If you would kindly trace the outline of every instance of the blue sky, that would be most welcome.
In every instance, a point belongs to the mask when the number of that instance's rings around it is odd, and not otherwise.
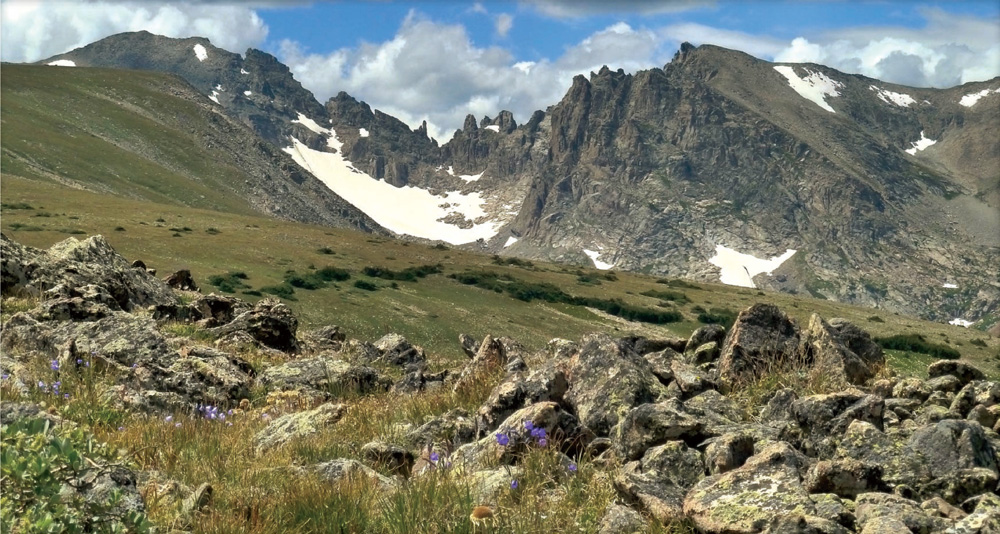
[[[220,47],[242,54],[249,46],[270,52],[289,65],[297,79],[323,101],[342,90],[416,127],[425,119],[432,135],[444,142],[468,114],[494,116],[502,109],[510,109],[521,122],[533,111],[559,102],[575,74],[587,74],[605,64],[631,72],[667,64],[682,41],[736,48],[768,61],[814,62],[904,85],[943,87],[1000,76],[1000,1],[919,2],[883,0],[879,2],[650,0],[529,0],[502,2],[310,2],[198,0],[163,2],[146,0],[112,1],[3,0],[0,54],[5,61],[37,61],[122,31],[146,30],[171,37],[205,36]]]

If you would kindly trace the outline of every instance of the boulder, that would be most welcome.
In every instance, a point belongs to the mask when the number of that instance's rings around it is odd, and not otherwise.
[[[980,370],[965,362],[958,360],[940,360],[931,364],[928,368],[928,376],[931,379],[947,375],[955,376],[963,386],[975,380],[985,380],[985,374]]]
[[[752,457],[741,467],[725,473],[708,477],[696,484],[687,494],[683,502],[683,511],[701,533],[751,534],[765,531],[774,518],[796,514],[815,515],[815,506],[800,481],[807,464],[806,458],[787,443],[775,442]]]
[[[843,385],[851,384],[862,385],[874,377],[875,373],[885,365],[884,355],[880,347],[871,339],[869,335],[852,324],[842,320],[837,323],[840,328],[835,328],[816,314],[812,314],[807,328],[802,334],[802,357],[804,361],[811,362],[811,367],[825,378],[833,383]],[[852,346],[862,352],[859,354],[852,350]]]
[[[613,480],[616,490],[628,502],[637,504],[651,516],[662,523],[667,524],[683,519],[683,499],[688,490],[704,477],[704,465],[697,450],[689,448],[682,441],[670,441],[646,451],[641,460],[626,463],[618,472]]]
[[[5,296],[16,290],[39,296],[49,289],[62,285],[68,288],[76,288],[89,285],[101,286],[117,303],[120,309],[127,311],[144,309],[150,306],[176,304],[177,298],[169,287],[144,270],[132,268],[130,263],[115,251],[103,236],[97,235],[81,241],[71,238],[58,243],[44,251],[21,245],[0,234],[0,289]]]
[[[851,422],[839,443],[833,459],[853,459],[870,466],[879,466],[882,471],[882,481],[891,488],[902,486],[914,487],[931,479],[931,472],[924,457],[907,446],[907,438],[897,431],[883,432],[869,422],[856,420]]]
[[[339,483],[350,480],[364,480],[384,491],[393,490],[396,486],[396,481],[380,474],[356,460],[348,459],[336,459],[310,466],[303,471],[310,472],[331,483]]]
[[[460,345],[464,353],[470,358],[474,358],[481,343],[471,336],[463,333],[459,335]]]
[[[882,466],[874,464],[867,463],[854,459],[847,458],[834,460],[819,460],[809,471],[804,482],[807,490],[811,493],[832,493],[841,497],[854,499],[858,494],[886,489],[882,480]]]
[[[227,324],[209,330],[213,335],[220,337],[236,332],[245,332],[265,346],[286,352],[296,352],[298,348],[296,333],[298,326],[298,320],[288,307],[275,298],[267,298],[257,302],[251,310],[242,313]]]
[[[950,407],[951,411],[957,413],[961,417],[965,417],[973,407],[979,404],[989,407],[996,405],[1000,402],[1000,383],[982,380],[973,380],[965,385],[956,395]]]
[[[185,269],[174,272],[163,279],[163,282],[168,286],[174,289],[180,290],[197,292],[199,289],[191,274],[190,270]]]
[[[45,292],[43,296],[44,300],[34,309],[26,313],[38,321],[93,321],[109,316],[116,311],[122,311],[118,303],[103,287],[90,284],[75,288],[59,285]]]
[[[411,394],[443,387],[451,374],[450,370],[444,370],[434,373],[428,372],[422,367],[418,367],[417,369],[408,373],[401,379],[393,385],[391,391],[402,394]]]
[[[648,524],[647,520],[637,511],[624,505],[612,503],[607,507],[598,527],[598,534],[637,534],[646,531]]]
[[[386,469],[393,474],[406,475],[410,473],[414,465],[416,458],[414,454],[408,450],[397,445],[377,441],[373,441],[362,446],[361,451],[362,457],[367,461],[379,467]]]
[[[254,435],[254,445],[258,454],[275,447],[283,445],[293,440],[314,434],[326,427],[332,426],[342,418],[347,409],[346,405],[340,404],[326,403],[312,410],[286,414],[275,419],[263,429]]]
[[[685,355],[694,352],[705,344],[715,342],[717,346],[721,346],[726,336],[726,330],[722,325],[714,324],[709,324],[700,327],[693,332],[686,343],[684,350]]]
[[[794,514],[792,515],[779,517],[774,519],[765,532],[765,534],[851,534],[849,530],[834,521],[819,516]]]
[[[498,386],[493,389],[485,403],[477,410],[477,423],[480,434],[494,429],[515,411],[537,402],[555,402],[567,408],[564,396],[569,386],[564,372],[553,362],[547,363],[529,374],[521,370],[514,370],[508,373]]]
[[[824,456],[831,452],[836,442],[854,420],[871,423],[879,429],[883,429],[884,398],[873,395],[865,395],[857,391],[845,391],[837,393],[805,397],[792,402],[792,412],[795,420],[809,441],[804,445],[806,453]]]
[[[728,433],[711,440],[704,451],[705,463],[710,475],[715,475],[724,473],[742,466],[754,453],[754,439],[752,435],[747,433]]]
[[[974,422],[962,420],[944,420],[935,424],[923,427],[914,432],[907,444],[910,449],[920,452],[928,461],[932,477],[942,477],[960,469],[967,469],[981,467],[989,470],[996,474],[998,470],[996,451],[988,438],[982,426]]]
[[[943,530],[950,524],[941,517],[933,517],[925,513],[918,503],[894,494],[872,492],[859,495],[856,501],[856,515],[858,526],[865,532],[882,532],[872,529],[870,523],[881,518],[891,518],[900,522],[908,529],[915,534],[929,534]],[[874,524],[882,525],[884,523],[880,521]]]
[[[291,361],[287,363],[266,369],[260,376],[260,383],[279,389],[298,389],[314,395],[332,399],[348,394],[358,393],[363,394],[378,390],[387,389],[389,384],[375,369],[334,359],[328,355],[321,355],[316,357]]]
[[[768,304],[756,304],[740,313],[726,337],[721,350],[719,365],[720,378],[728,387],[755,379],[762,374],[776,369],[799,364],[798,360],[800,340],[799,331],[795,323],[775,306]]]
[[[703,426],[700,421],[685,411],[683,404],[675,399],[672,399],[661,403],[641,405],[627,412],[615,428],[612,437],[616,452],[623,461],[631,461],[642,457],[646,450],[654,445],[661,444],[669,440],[693,439],[700,435]]]
[[[391,333],[384,336],[374,343],[375,347],[381,352],[380,362],[381,361],[389,365],[404,367],[411,365],[423,365],[426,361],[426,357],[422,348],[411,345],[402,335]]]
[[[430,419],[418,427],[407,432],[403,438],[405,443],[413,448],[419,448],[430,444],[435,448],[441,447],[447,450],[453,450],[462,444],[467,443],[475,439],[475,424],[469,413],[457,407],[440,416]]]
[[[684,397],[692,397],[704,391],[715,388],[716,386],[712,373],[696,368],[680,359],[676,359],[671,362],[671,369],[674,380],[682,392]]]
[[[343,343],[346,339],[345,333],[341,332],[339,326],[329,325],[307,332],[304,336],[304,344],[310,350],[314,352],[332,351],[335,352],[340,351]]]

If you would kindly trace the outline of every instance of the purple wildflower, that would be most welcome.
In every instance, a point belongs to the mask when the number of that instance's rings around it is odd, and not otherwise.
[[[497,443],[501,446],[505,446],[508,445],[509,441],[509,436],[503,433],[497,433],[496,436]]]
[[[545,429],[541,427],[536,427],[538,428],[534,428],[531,432],[531,436],[537,438],[544,438],[546,437],[546,433]]]
[[[53,371],[58,371],[59,369],[59,364],[57,360],[52,360],[50,366]]]
[[[577,466],[575,463],[571,463],[568,467],[568,470],[571,472],[576,472],[577,470]]]
[[[545,438],[540,438],[538,441],[538,445],[541,447],[546,447],[547,445],[547,439]]]
[[[437,463],[439,459],[439,454],[435,452],[430,454],[430,461],[434,463]]]
[[[517,490],[519,485],[517,480],[515,479],[511,481],[511,485],[510,486],[512,490]]]
[[[180,422],[176,422],[178,423],[175,423],[175,428],[180,428],[182,426]]]
[[[83,360],[78,358],[76,361],[76,364],[79,365],[83,363]]]
[[[535,428],[532,421],[528,420],[524,422],[524,426],[526,430],[531,431]]]
[[[172,415],[169,415],[164,418],[165,422],[171,422],[173,419]]]

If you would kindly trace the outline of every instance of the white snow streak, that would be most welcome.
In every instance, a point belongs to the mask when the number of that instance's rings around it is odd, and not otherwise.
[[[298,123],[304,125],[305,127],[318,134],[332,135],[332,129],[326,129],[321,127],[313,120],[307,117],[301,113],[297,111],[297,119],[290,121],[293,123]]]
[[[202,62],[206,60],[208,56],[206,48],[201,44],[195,44],[193,47],[194,52],[198,60]]]
[[[248,75],[249,73],[249,72],[242,68],[240,69],[240,73],[244,75]]]
[[[500,126],[498,125],[489,125],[485,127],[485,129],[494,131],[495,132],[499,132],[500,128]]]
[[[329,135],[328,146],[337,149],[338,153],[323,152],[311,149],[293,137],[293,145],[284,149],[299,165],[308,170],[318,178],[330,189],[385,227],[397,233],[461,244],[494,237],[506,220],[493,220],[479,223],[466,230],[438,220],[452,214],[460,214],[472,221],[487,215],[482,208],[484,201],[478,191],[465,195],[458,191],[447,192],[441,195],[434,195],[423,189],[410,186],[399,188],[380,180],[376,180],[355,168],[340,153],[341,143],[332,129],[326,130],[316,127]],[[300,114],[299,122],[309,127],[310,120]]]
[[[47,64],[49,66],[74,67],[76,67],[75,61],[64,59],[59,60],[53,61]]]
[[[213,101],[217,104],[221,104],[220,103],[217,97],[218,97],[218,91],[213,90],[212,94],[208,96],[209,99]]]
[[[477,181],[481,178],[485,171],[475,175],[459,175],[459,178],[467,182],[472,182]],[[451,167],[449,167],[449,171],[451,171]]]
[[[990,93],[1000,93],[1000,88],[991,90],[989,89],[985,89],[977,93],[969,94],[962,97],[959,101],[960,105],[967,107],[971,107],[975,105],[981,98],[986,96]]]
[[[958,285],[951,283],[945,283],[941,286],[944,288],[951,289],[957,289],[958,287]]]
[[[903,107],[907,107],[911,104],[916,103],[915,99],[909,95],[890,91],[880,88],[874,85],[870,85],[870,90],[875,91],[880,99],[887,103],[894,104]]]
[[[252,91],[247,90],[246,92],[245,90],[243,94],[246,96],[250,96],[252,95]]]
[[[368,130],[364,128],[360,128],[359,131],[360,138],[361,137],[369,137],[369,135],[370,135]]]
[[[455,176],[453,166],[449,166],[446,172],[451,176]]]
[[[815,103],[822,108],[830,112],[835,113],[834,109],[826,102],[824,96],[840,96],[836,88],[843,87],[842,83],[833,80],[821,73],[804,69],[807,74],[806,78],[799,78],[792,66],[774,66],[773,68],[785,77],[792,88],[803,97]]]
[[[503,246],[503,248],[506,248],[512,245],[518,241],[518,238],[514,237],[515,236],[510,236],[507,240]]]
[[[760,259],[748,254],[743,254],[722,245],[716,245],[716,255],[709,259],[710,263],[721,268],[720,277],[720,283],[744,287],[754,287],[752,277],[762,273],[770,273],[794,254],[797,250],[789,249],[780,256],[773,257],[769,260]]]
[[[601,252],[584,249],[583,252],[591,259],[594,264],[595,268],[602,270],[608,270],[614,267],[615,265],[601,261],[598,259],[601,254]]]
[[[949,322],[949,324],[963,327],[968,328],[974,324],[974,322],[965,320],[960,318],[955,318]]]
[[[911,155],[916,155],[917,151],[922,151],[930,146],[935,144],[938,141],[926,138],[923,131],[921,131],[921,137],[918,141],[912,142],[912,148],[911,148],[904,151]]]

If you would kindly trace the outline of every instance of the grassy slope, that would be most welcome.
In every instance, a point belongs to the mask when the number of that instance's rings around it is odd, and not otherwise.
[[[2,99],[3,103],[2,126],[4,131],[1,164],[4,173],[69,184],[78,187],[139,199],[239,213],[254,213],[247,203],[232,193],[233,187],[243,182],[244,173],[228,155],[213,149],[211,140],[220,126],[212,121],[211,103],[193,98],[194,92],[182,80],[161,74],[101,69],[74,69],[4,64],[3,70]]]
[[[45,247],[68,237],[68,231],[104,235],[128,259],[140,259],[163,273],[189,268],[206,293],[212,289],[206,282],[208,276],[233,271],[245,271],[253,288],[281,283],[286,269],[308,274],[310,265],[317,268],[331,265],[351,270],[352,280],[314,291],[296,290],[296,301],[289,302],[306,328],[330,324],[340,325],[351,337],[374,339],[389,331],[398,332],[429,350],[443,364],[464,358],[457,343],[458,333],[506,335],[538,349],[553,337],[576,338],[589,331],[633,332],[657,336],[686,336],[697,327],[695,306],[738,310],[756,302],[773,302],[804,325],[813,311],[826,318],[845,317],[874,334],[920,333],[932,342],[948,344],[992,373],[997,370],[991,360],[1000,343],[982,332],[839,303],[700,282],[700,289],[668,288],[651,277],[617,272],[617,281],[604,280],[596,287],[577,283],[578,267],[539,263],[533,268],[493,265],[489,256],[452,249],[444,250],[347,231],[251,216],[215,212],[133,200],[71,189],[50,183],[5,174],[0,191],[4,204],[0,228],[13,239],[32,246]],[[650,289],[682,291],[692,302],[678,306],[686,321],[660,326],[632,323],[581,308],[515,300],[507,296],[459,284],[445,275],[467,269],[486,269],[509,273],[523,280],[553,283],[570,294],[608,298],[619,297],[633,304],[655,307],[659,301],[639,294]],[[444,275],[431,275],[417,282],[398,282],[399,289],[389,289],[390,281],[366,278],[359,272],[368,265],[397,268],[442,263]],[[892,358],[898,368],[918,372],[923,365],[902,354]],[[374,292],[359,290],[352,285],[357,278],[372,281],[384,288]],[[987,339],[987,348],[970,344],[973,339]],[[170,228],[191,228],[176,238]],[[35,209],[10,209],[21,202]],[[319,254],[321,247],[330,247],[334,254]],[[602,272],[582,269],[600,279]],[[217,228],[219,234],[206,233],[207,228]],[[879,316],[884,322],[869,321],[871,316]]]

